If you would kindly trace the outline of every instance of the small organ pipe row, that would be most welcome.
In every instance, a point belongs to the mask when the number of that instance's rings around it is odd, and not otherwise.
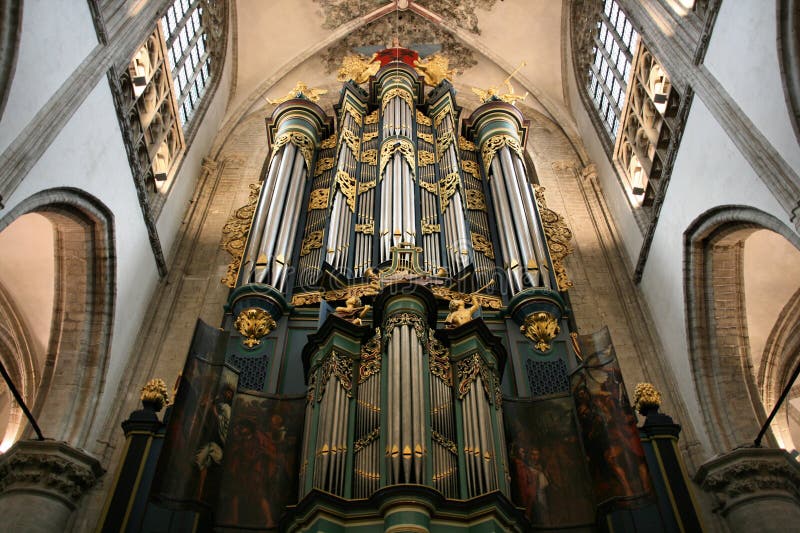
[[[449,177],[455,174],[456,184],[453,189],[451,197],[447,200],[448,206],[444,205],[444,193],[440,184],[440,199],[445,225],[446,246],[450,268],[451,275],[455,275],[470,264],[470,258],[471,240],[466,227],[461,192],[461,181],[455,141],[451,141],[439,155],[440,183],[444,183]],[[437,131],[437,139],[454,138],[456,133],[450,112],[446,112]]]

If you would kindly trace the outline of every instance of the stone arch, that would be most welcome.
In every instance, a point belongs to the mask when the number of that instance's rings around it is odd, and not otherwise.
[[[777,0],[777,40],[779,64],[782,75],[782,82],[790,118],[796,136],[800,142],[800,0]]]
[[[93,422],[97,404],[104,385],[110,347],[115,294],[116,258],[115,254],[113,216],[110,210],[96,198],[80,190],[62,188],[41,191],[20,202],[0,220],[0,232],[23,214],[37,213],[47,218],[53,226],[55,251],[55,270],[53,312],[44,366],[52,369],[43,373],[34,404],[33,412],[45,436],[83,447]]]
[[[727,205],[709,210],[693,221],[684,233],[684,287],[687,312],[686,320],[690,362],[701,410],[714,453],[721,453],[754,440],[766,415],[756,381],[751,371],[744,296],[743,259],[744,240],[754,231],[761,229],[770,230],[782,236],[796,248],[800,249],[800,237],[774,216],[748,206]],[[767,442],[771,445],[777,444],[769,433]]]
[[[0,117],[2,116],[10,89],[15,69],[21,33],[23,0],[0,0]]]

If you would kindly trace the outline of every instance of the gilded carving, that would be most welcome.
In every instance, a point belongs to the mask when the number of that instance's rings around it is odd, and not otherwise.
[[[360,195],[368,191],[376,186],[376,182],[375,180],[371,180],[369,181],[360,183],[358,189],[358,194]]]
[[[377,165],[377,149],[370,149],[364,151],[361,156],[361,162],[373,166]]]
[[[471,232],[471,237],[474,250],[481,252],[489,259],[494,259],[493,247],[491,242],[484,236],[475,232]]]
[[[275,154],[279,148],[290,142],[296,146],[301,152],[306,164],[306,168],[310,170],[312,168],[311,163],[313,158],[314,146],[313,140],[304,133],[295,131],[292,131],[281,134],[273,143],[272,150]]]
[[[547,312],[540,311],[532,313],[526,317],[524,322],[520,329],[521,333],[534,342],[536,349],[543,352],[551,349],[551,341],[560,334],[560,328],[557,321],[554,316]]]
[[[483,388],[489,402],[493,402],[491,392],[495,392],[494,398],[496,407],[498,398],[493,372],[486,364],[479,354],[475,353],[457,362],[457,370],[459,383],[458,388],[458,395],[459,399],[463,399],[470,391],[472,385],[480,375],[483,382]]]
[[[342,193],[347,198],[347,204],[351,211],[351,212],[355,212],[355,202],[357,187],[357,180],[346,172],[342,170],[338,170],[335,177],[335,182],[339,187]]]
[[[418,159],[420,167],[431,165],[435,163],[435,157],[433,153],[425,150],[420,150],[418,153]]]
[[[374,235],[374,223],[367,223],[365,224],[355,224],[355,233],[361,233],[367,235]]]
[[[451,173],[442,178],[439,182],[439,190],[442,212],[445,212],[449,205],[450,199],[455,193],[460,180],[459,181],[460,176],[458,172],[451,172]]]
[[[560,290],[565,291],[574,286],[567,274],[564,264],[564,258],[573,252],[570,242],[572,238],[572,232],[567,226],[562,216],[546,207],[544,195],[544,187],[534,186],[537,203],[552,262],[554,273]]]
[[[516,100],[524,100],[527,96],[527,92],[522,96],[515,94],[513,86],[510,80],[526,63],[522,62],[520,66],[509,76],[501,83],[506,86],[506,91],[504,94],[500,86],[490,87],[485,90],[473,87],[471,89],[474,94],[479,97],[482,103],[497,100],[512,104],[514,104]]]
[[[421,225],[422,235],[437,233],[441,232],[440,231],[440,224],[436,224],[422,223]]]
[[[482,308],[496,310],[502,309],[502,300],[498,297],[475,293],[469,294],[463,293],[441,286],[434,286],[429,287],[436,297],[442,299],[449,301],[455,299],[459,299],[465,302],[465,304],[478,303]]]
[[[376,109],[371,113],[366,116],[364,122],[366,124],[377,124],[379,119],[378,110]]]
[[[420,183],[420,187],[429,192],[432,194],[437,195],[438,193],[438,184],[436,183],[430,183],[423,180],[420,180],[419,185]]]
[[[378,137],[379,132],[377,131],[368,132],[364,131],[362,135],[362,143],[366,143]]]
[[[322,247],[323,230],[318,230],[310,233],[302,242],[300,254],[301,257],[305,256],[315,249]]]
[[[462,159],[461,164],[461,169],[470,174],[477,180],[481,180],[480,170],[477,162],[469,160]]]
[[[341,355],[335,351],[331,351],[321,364],[320,390],[316,401],[321,401],[324,395],[324,392],[330,378],[333,375],[345,391],[348,397],[352,397],[352,361],[349,357]]]
[[[384,326],[387,340],[390,339],[395,328],[402,325],[412,325],[417,336],[421,341],[424,337],[426,329],[422,317],[413,313],[402,312],[393,315],[385,322]]]
[[[418,132],[417,136],[421,139],[431,144],[435,143],[434,142],[433,134],[430,133]]]
[[[452,386],[452,380],[451,365],[449,357],[449,351],[439,340],[434,337],[434,331],[429,329],[428,342],[429,366],[431,374],[437,377],[448,386]]]
[[[356,453],[368,446],[372,442],[378,440],[380,433],[380,429],[381,428],[377,427],[368,434],[360,438],[354,442],[354,452]],[[361,471],[363,472],[358,472],[364,477],[371,477],[377,474],[371,474]],[[378,480],[380,475],[377,475]]]
[[[335,164],[335,159],[332,157],[325,157],[317,160],[314,174],[316,178],[324,173],[324,172],[333,168]]]
[[[444,80],[448,79],[452,80],[456,73],[455,69],[449,69],[449,58],[439,53],[437,53],[422,59],[415,60],[414,65],[415,69],[419,74],[423,75],[425,83],[432,86],[436,86]]]
[[[484,194],[480,191],[475,189],[465,190],[465,197],[467,209],[475,210],[486,211],[487,207],[486,208],[485,198]]]
[[[421,111],[417,110],[416,113],[416,117],[418,124],[422,125],[431,126],[432,122],[430,118],[423,114]]]
[[[350,114],[355,123],[361,126],[362,122],[362,116],[361,112],[353,106],[353,104],[349,101],[345,101],[343,108],[343,114]]]
[[[258,308],[249,308],[240,312],[235,321],[234,326],[245,339],[242,343],[251,349],[255,346],[261,344],[261,338],[269,334],[277,325],[271,315],[262,309]]]
[[[649,408],[658,407],[661,405],[662,400],[660,392],[651,383],[641,382],[636,385],[634,392],[634,397],[633,401],[634,405],[634,410],[644,415],[644,411]]]
[[[386,166],[389,162],[393,154],[398,151],[402,154],[409,166],[413,175],[416,167],[414,159],[414,148],[410,141],[406,139],[399,139],[395,138],[384,143],[381,148],[380,161],[380,172],[382,175]]]
[[[329,189],[323,189],[321,188],[312,190],[309,197],[309,201],[308,210],[321,209],[326,209],[328,206],[329,193]]]
[[[492,137],[484,143],[481,151],[484,164],[484,169],[487,174],[490,165],[497,151],[504,146],[508,146],[512,150],[520,157],[523,157],[522,149],[517,139],[507,134],[500,134]]]
[[[469,151],[475,152],[477,149],[476,145],[462,136],[458,136],[458,146],[460,150]]]
[[[333,148],[336,146],[337,140],[337,135],[334,133],[320,143],[320,149],[328,149]]]
[[[464,301],[460,299],[452,299],[449,305],[449,313],[445,320],[445,327],[449,329],[455,328],[465,324],[473,319],[474,314],[480,309],[480,305],[476,301],[471,307],[467,308]]]
[[[432,430],[431,436],[433,441],[437,443],[455,455],[457,452],[457,448],[456,444],[435,430]],[[454,472],[448,471],[439,475],[439,478],[443,478],[453,473]]]
[[[450,110],[449,111],[449,107],[444,107],[438,114],[434,116],[434,120],[433,120],[435,128],[437,128],[438,129],[440,125],[443,121],[448,115]]]
[[[150,403],[156,405],[155,411],[157,412],[170,403],[166,383],[158,377],[147,382],[141,390],[140,399],[143,403]]]
[[[357,135],[353,132],[347,129],[342,129],[341,134],[342,138],[350,149],[355,159],[359,159],[360,145],[360,141]]]
[[[340,306],[335,308],[335,314],[340,317],[358,326],[363,324],[362,320],[371,307],[368,305],[363,305],[359,296],[350,296],[345,302],[345,306]]]
[[[312,305],[320,303],[322,300],[322,292],[312,292],[310,293],[304,293],[294,294],[291,301],[291,305],[295,307],[300,307],[308,305]]]
[[[291,99],[300,98],[305,98],[313,102],[319,101],[320,97],[328,92],[326,89],[319,89],[310,87],[302,81],[298,81],[294,88],[289,91],[285,96],[272,100],[267,97],[267,101],[272,105],[282,103]]]
[[[232,256],[232,260],[227,268],[226,275],[220,281],[228,287],[235,287],[243,253],[252,222],[253,216],[260,192],[261,184],[249,184],[250,192],[247,204],[237,209],[222,228],[223,238],[220,246]]]
[[[342,59],[342,63],[337,76],[337,80],[343,82],[351,80],[358,84],[362,84],[368,81],[370,77],[375,75],[380,68],[380,61],[375,61],[376,53],[369,57],[359,54],[349,54]]]
[[[404,100],[410,109],[414,109],[415,107],[412,95],[405,89],[401,87],[394,87],[386,91],[382,96],[382,110],[386,108],[386,107],[393,98],[398,97]]]
[[[438,137],[437,142],[437,150],[439,159],[441,159],[447,147],[451,145],[454,141],[455,137],[452,131],[448,130]]]
[[[367,378],[380,372],[381,366],[382,339],[381,337],[380,328],[375,328],[375,335],[361,347],[361,363],[359,369],[359,383],[363,383]]]

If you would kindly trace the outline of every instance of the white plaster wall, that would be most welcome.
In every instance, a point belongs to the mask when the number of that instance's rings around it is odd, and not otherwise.
[[[96,37],[87,0],[26,0],[23,7],[21,35],[15,72],[5,110],[0,125],[0,151],[5,149],[88,55],[97,44]]]
[[[220,126],[225,113],[230,93],[232,69],[231,62],[232,52],[229,46],[219,84],[211,102],[205,114],[202,118],[202,122],[182,162],[173,187],[158,219],[156,225],[163,252],[168,262],[174,253],[175,241],[194,192],[201,173],[202,159],[206,157]]]
[[[95,428],[101,427],[118,389],[119,380],[127,362],[157,280],[157,271],[141,212],[107,80],[103,77],[8,200],[6,212],[24,199],[41,190],[57,187],[74,187],[93,195],[106,205],[114,214],[115,246],[117,266],[112,340],[103,395],[99,401]]]
[[[569,63],[566,68],[568,83],[568,93],[574,119],[591,162],[596,164],[598,172],[598,180],[602,189],[604,198],[608,206],[624,245],[624,251],[632,271],[638,257],[643,241],[643,235],[633,215],[630,204],[619,180],[616,171],[609,158],[601,142],[580,96],[571,61],[572,53],[568,50]]]
[[[701,429],[705,426],[698,402],[688,352],[684,290],[684,232],[695,219],[713,207],[724,205],[748,205],[774,215],[789,225],[785,212],[743,157],[700,99],[696,97],[693,102],[672,174],[671,179],[640,286],[654,316],[655,325],[684,400],[696,426]],[[705,440],[705,431],[698,431],[698,436]]]
[[[705,65],[753,122],[788,163],[795,169],[800,169],[800,147],[790,122],[784,93],[778,59],[776,9],[775,0],[737,0],[722,2],[704,62]]]

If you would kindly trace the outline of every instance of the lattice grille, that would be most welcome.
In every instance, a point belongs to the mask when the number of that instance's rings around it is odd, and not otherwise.
[[[565,362],[560,359],[549,361],[537,361],[532,359],[528,359],[525,364],[530,389],[532,396],[541,396],[569,391],[569,382],[567,370]]]
[[[268,357],[264,355],[256,357],[250,357],[233,354],[230,358],[229,362],[234,366],[240,370],[239,379],[239,388],[258,391],[263,391],[266,381],[268,366]]]

